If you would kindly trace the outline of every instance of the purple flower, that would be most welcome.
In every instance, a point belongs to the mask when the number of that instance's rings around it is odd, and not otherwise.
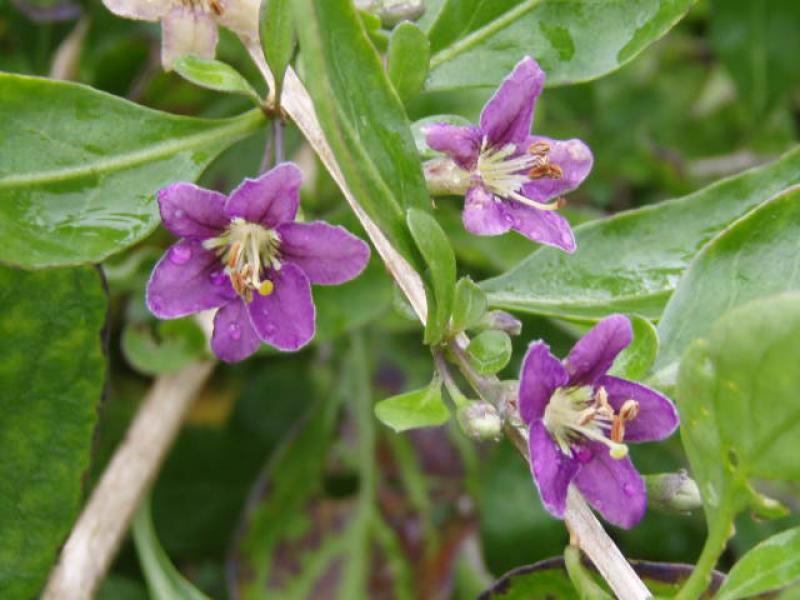
[[[167,228],[181,239],[168,249],[155,268],[147,285],[147,306],[158,318],[170,319],[209,309],[219,308],[215,316],[211,347],[219,358],[226,361],[242,360],[256,351],[262,341],[282,350],[297,350],[313,338],[315,327],[315,309],[309,283],[328,285],[346,282],[361,273],[369,259],[369,246],[344,229],[321,222],[295,223],[302,177],[296,165],[284,162],[257,179],[246,179],[229,197],[188,183],[177,183],[160,190],[158,198],[162,220]]]
[[[561,141],[530,134],[535,101],[543,89],[545,75],[534,59],[527,57],[518,63],[483,109],[478,126],[458,126],[441,123],[430,126],[425,130],[428,147],[448,154],[469,176],[463,218],[465,229],[477,235],[498,235],[512,229],[533,240],[571,252],[575,251],[575,242],[569,223],[555,211],[563,204],[560,195],[577,187],[589,173],[593,162],[592,153],[582,141],[575,139]]]
[[[592,506],[611,523],[628,529],[638,523],[644,514],[646,506],[646,490],[642,479],[628,457],[625,443],[665,439],[678,427],[678,415],[671,401],[657,392],[640,384],[606,374],[617,354],[631,342],[632,332],[629,318],[616,314],[603,319],[577,343],[563,362],[554,357],[542,341],[531,344],[523,362],[519,393],[520,415],[529,428],[529,445],[532,473],[545,507],[554,516],[563,517],[569,483],[574,482]]]

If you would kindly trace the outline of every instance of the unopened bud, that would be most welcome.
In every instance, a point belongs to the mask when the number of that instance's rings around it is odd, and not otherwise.
[[[687,514],[703,506],[699,489],[694,480],[690,478],[684,469],[674,473],[667,473],[645,476],[648,498],[648,505],[652,508],[661,512],[676,514]]]
[[[486,330],[490,329],[503,331],[512,336],[520,335],[522,328],[522,323],[512,315],[502,310],[493,310],[486,313],[480,324],[480,329]]]
[[[462,430],[470,437],[479,440],[498,440],[502,430],[502,420],[494,406],[488,403],[481,401],[475,401],[463,406],[458,409],[457,417]]]
[[[457,165],[450,158],[434,158],[423,163],[423,171],[426,182],[428,193],[433,196],[464,195],[471,184],[469,173]]]

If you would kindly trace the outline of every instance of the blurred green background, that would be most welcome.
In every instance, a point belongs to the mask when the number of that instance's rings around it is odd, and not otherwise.
[[[192,582],[213,597],[288,597],[293,594],[327,597],[317,581],[359,572],[341,565],[371,559],[359,576],[367,578],[371,597],[473,597],[487,582],[513,567],[560,554],[567,539],[564,526],[543,512],[525,464],[508,444],[474,446],[451,426],[397,437],[371,418],[371,402],[427,382],[432,368],[417,325],[399,314],[392,283],[376,260],[362,278],[338,289],[315,289],[321,319],[316,343],[296,355],[264,352],[240,365],[220,366],[196,404],[154,487],[153,516],[159,537],[171,559]],[[797,0],[719,0],[699,2],[679,25],[627,66],[597,81],[545,91],[536,111],[535,131],[557,138],[582,137],[595,152],[595,168],[584,186],[569,197],[568,216],[576,222],[686,194],[722,177],[771,160],[796,143],[800,121],[800,18]],[[221,117],[247,110],[248,99],[208,92],[160,69],[158,26],[118,19],[97,2],[16,1],[0,3],[0,70],[44,76],[53,73],[173,114]],[[202,341],[191,322],[157,326],[143,306],[143,292],[148,272],[171,236],[162,231],[104,266],[112,298],[110,358],[112,367],[87,493],[121,438],[154,373],[177,368],[195,356]],[[705,534],[702,518],[650,514],[633,532],[610,531],[627,557],[662,561],[694,562]],[[438,200],[438,214],[455,244],[461,267],[478,280],[504,271],[535,248],[520,236],[475,239],[463,232],[458,201]],[[307,179],[303,192],[303,212],[360,230],[331,180],[290,125],[286,137],[286,156],[301,164]],[[266,139],[262,131],[225,152],[205,173],[199,184],[228,192],[244,177],[256,175]],[[474,120],[487,97],[485,92],[420,95],[408,106],[411,120],[433,114],[457,113]],[[99,596],[108,600],[148,597],[133,546],[127,542]],[[514,379],[521,350],[530,339],[545,338],[560,355],[573,343],[569,328],[541,318],[526,318],[507,377]],[[645,474],[685,467],[678,439],[666,443],[633,448],[633,459]],[[766,523],[742,517],[722,568],[770,532],[785,528],[792,518]],[[223,30],[217,57],[237,67],[258,87],[257,73],[237,39]],[[773,495],[795,508],[800,497],[797,489],[775,489]],[[52,73],[56,55],[80,52],[61,72]],[[310,425],[322,427],[313,445],[301,438]],[[330,422],[315,421],[332,402]],[[374,493],[363,495],[365,479],[374,480]],[[341,539],[359,542],[349,550],[335,545]],[[260,575],[271,593],[252,584]],[[274,500],[283,488],[290,501]]]

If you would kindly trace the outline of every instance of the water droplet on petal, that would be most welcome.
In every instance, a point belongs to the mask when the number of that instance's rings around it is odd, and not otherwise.
[[[233,339],[238,341],[241,337],[242,333],[241,328],[239,324],[235,322],[231,322],[227,327],[228,335]]]
[[[214,270],[209,275],[209,279],[213,285],[217,285],[217,286],[221,285],[225,282],[226,278],[224,271],[220,270]]]
[[[275,333],[276,331],[276,326],[272,324],[268,324],[264,326],[264,334],[267,335],[271,335]]]
[[[623,490],[625,494],[629,496],[633,496],[636,490],[635,486],[629,483],[625,483],[623,486]]]
[[[182,218],[185,214],[185,212],[181,209],[176,209],[173,214],[174,218],[178,219]]]
[[[192,255],[192,249],[185,245],[182,245],[173,247],[170,253],[170,260],[175,264],[179,265],[184,264],[188,262]]]

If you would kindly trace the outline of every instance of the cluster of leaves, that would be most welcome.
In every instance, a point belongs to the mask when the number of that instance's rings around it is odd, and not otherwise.
[[[264,52],[278,79],[299,48],[297,64],[348,188],[393,245],[425,278],[429,311],[424,340],[432,346],[463,330],[482,331],[491,310],[511,310],[521,317],[525,340],[543,336],[558,350],[589,324],[615,311],[632,315],[636,341],[616,367],[623,374],[661,386],[676,398],[683,422],[680,443],[702,494],[709,534],[692,587],[700,593],[741,511],[776,520],[758,524],[739,516],[727,564],[742,555],[718,593],[729,600],[783,587],[799,578],[797,519],[782,507],[797,504],[797,402],[800,319],[800,153],[796,144],[800,10],[793,0],[656,1],[429,0],[419,21],[393,22],[388,0],[359,12],[346,0],[268,1],[262,5]],[[126,428],[150,376],[177,371],[206,352],[201,331],[189,320],[158,324],[144,310],[142,290],[163,245],[154,192],[181,179],[228,191],[260,165],[266,118],[253,104],[265,91],[238,40],[223,32],[217,63],[186,58],[168,75],[157,68],[158,29],[113,18],[99,3],[16,0],[0,11],[0,185],[0,328],[4,335],[2,368],[0,597],[27,598],[40,589],[81,504],[86,469],[91,487]],[[161,598],[223,596],[254,598],[314,597],[322,589],[337,597],[492,597],[574,597],[574,574],[551,562],[514,572],[490,588],[491,581],[510,568],[561,552],[567,534],[538,505],[527,468],[506,444],[475,448],[460,435],[430,371],[430,363],[377,257],[362,277],[344,286],[314,290],[319,317],[316,344],[296,357],[265,352],[247,365],[220,368],[195,408],[154,489],[133,528],[140,564],[126,547],[99,595],[103,598],[145,598]],[[533,54],[549,76],[537,131],[585,138],[597,158],[595,173],[568,208],[580,249],[571,257],[515,237],[480,239],[464,234],[456,200],[442,199],[432,211],[420,165],[420,125],[432,120],[471,119],[520,56]],[[698,519],[651,514],[636,531],[616,536],[627,557],[693,562],[699,554],[705,528]],[[289,126],[285,150],[315,175],[303,191],[305,212],[359,230],[329,175],[309,156],[301,135]],[[492,329],[475,335],[467,352],[477,371],[515,376],[522,344]],[[660,447],[636,449],[636,463],[652,473],[685,466],[678,439]],[[688,573],[643,564],[638,567],[647,582],[683,580]],[[373,401],[388,396],[376,412],[397,430],[440,425],[403,436],[377,426]],[[48,73],[79,80],[79,84],[45,78]]]

